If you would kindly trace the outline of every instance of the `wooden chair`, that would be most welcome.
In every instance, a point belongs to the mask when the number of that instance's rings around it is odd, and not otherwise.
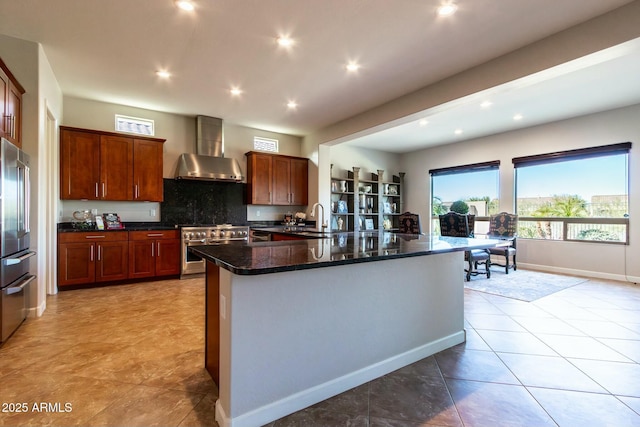
[[[504,273],[508,274],[510,268],[517,271],[516,256],[516,242],[518,223],[518,215],[504,212],[495,215],[491,215],[490,219],[489,230],[487,238],[503,240],[509,242],[504,245],[497,246],[489,249],[490,254],[505,258],[504,264],[496,263],[492,264],[506,268]],[[509,262],[512,258],[512,263]]]
[[[421,229],[419,215],[408,212],[403,212],[399,217],[399,227],[398,232],[405,234],[422,234]]]
[[[475,221],[475,215],[464,215],[453,212],[449,212],[439,217],[441,236],[464,237],[466,238],[473,237],[473,233]],[[468,263],[468,268],[465,269],[466,275],[466,280],[469,281],[472,275],[485,274],[490,279],[490,266],[491,264],[489,251],[484,249],[474,249],[470,251],[465,251],[465,259]],[[485,269],[484,273],[478,270],[478,265],[484,265]],[[472,225],[468,224],[471,220]]]

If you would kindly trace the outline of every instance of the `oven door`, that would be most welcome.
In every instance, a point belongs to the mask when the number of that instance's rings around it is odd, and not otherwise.
[[[190,241],[183,240],[182,245],[182,259],[181,276],[185,275],[196,274],[200,274],[205,272],[205,261],[191,253],[188,249],[189,246],[196,246],[206,244],[206,239],[200,240],[188,240]]]

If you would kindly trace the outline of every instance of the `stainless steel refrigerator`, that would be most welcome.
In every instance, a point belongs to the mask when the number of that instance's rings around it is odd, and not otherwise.
[[[3,137],[0,143],[0,272],[1,306],[0,318],[1,342],[5,342],[15,331],[25,319],[27,311],[26,300],[27,287],[37,276],[29,274],[29,261],[36,253],[29,250],[30,244],[30,220],[29,216],[30,200],[29,156]]]

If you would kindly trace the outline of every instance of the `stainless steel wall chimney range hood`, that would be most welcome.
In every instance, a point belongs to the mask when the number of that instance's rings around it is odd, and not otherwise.
[[[204,116],[196,116],[196,154],[184,153],[179,157],[175,175],[176,179],[206,180],[213,181],[241,182],[243,179],[241,167],[236,159],[224,157],[224,142],[223,123],[222,119]]]

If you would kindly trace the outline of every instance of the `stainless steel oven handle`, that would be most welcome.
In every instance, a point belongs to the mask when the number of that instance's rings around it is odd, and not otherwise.
[[[33,275],[26,278],[18,285],[13,286],[9,287],[6,291],[6,294],[9,295],[15,294],[23,291],[26,286],[34,280],[37,276]]]
[[[198,242],[196,243],[206,243],[206,239],[201,239],[199,240],[190,240],[184,242],[187,244],[194,243]]]
[[[14,265],[18,264],[27,259],[36,255],[36,252],[31,251],[17,258],[11,258],[6,260],[6,265]]]

